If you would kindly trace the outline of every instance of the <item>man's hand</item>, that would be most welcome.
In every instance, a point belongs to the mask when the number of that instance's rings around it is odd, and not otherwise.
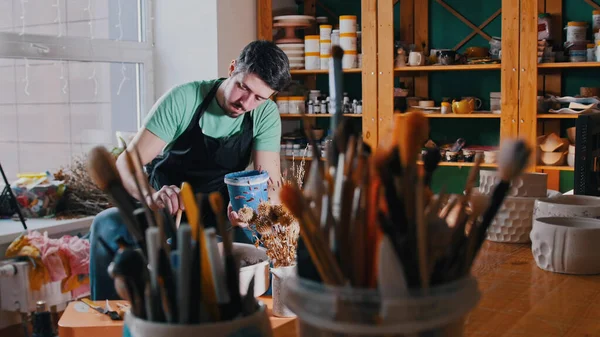
[[[249,224],[245,222],[242,222],[237,212],[233,211],[233,209],[231,203],[229,203],[227,212],[228,214],[229,221],[230,221],[233,227],[241,227],[243,228],[248,227]]]
[[[174,215],[176,213],[180,210],[184,210],[184,207],[180,193],[180,188],[174,185],[169,186],[165,185],[160,190],[156,192],[152,195],[152,199],[150,204],[154,205],[159,208],[167,208],[170,214]]]

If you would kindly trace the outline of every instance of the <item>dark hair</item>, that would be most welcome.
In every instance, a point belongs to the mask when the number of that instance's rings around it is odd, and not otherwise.
[[[243,72],[256,74],[261,79],[272,89],[276,91],[280,91],[284,89],[291,80],[289,65],[289,61],[286,54],[273,42],[262,40],[258,40],[252,42],[245,47],[237,58],[234,73],[235,74]]]

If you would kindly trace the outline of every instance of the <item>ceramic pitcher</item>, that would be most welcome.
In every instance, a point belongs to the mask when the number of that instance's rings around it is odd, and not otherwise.
[[[452,111],[457,114],[468,114],[472,113],[475,109],[475,100],[471,98],[467,98],[469,99],[463,99],[459,101],[453,100],[452,103]]]

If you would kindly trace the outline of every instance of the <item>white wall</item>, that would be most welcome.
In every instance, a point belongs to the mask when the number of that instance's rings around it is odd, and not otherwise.
[[[155,40],[154,69],[155,93],[156,99],[173,86],[194,80],[216,78],[218,65],[217,54],[217,0],[154,0],[154,36]],[[241,0],[245,1],[255,1],[251,0]]]
[[[218,60],[218,77],[226,77],[228,73],[228,68],[232,60],[236,58],[245,45],[257,38],[256,4],[256,0],[218,0],[217,11]]]

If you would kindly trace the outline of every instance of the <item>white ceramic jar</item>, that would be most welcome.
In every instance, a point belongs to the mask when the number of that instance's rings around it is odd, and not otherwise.
[[[340,34],[343,33],[356,33],[357,29],[357,16],[355,15],[343,15],[339,17]]]
[[[289,113],[292,114],[300,114],[305,112],[305,102],[304,97],[300,96],[290,96],[289,99]]]
[[[277,97],[276,101],[278,108],[280,114],[288,114],[289,112],[289,97],[283,96],[279,97]]]

